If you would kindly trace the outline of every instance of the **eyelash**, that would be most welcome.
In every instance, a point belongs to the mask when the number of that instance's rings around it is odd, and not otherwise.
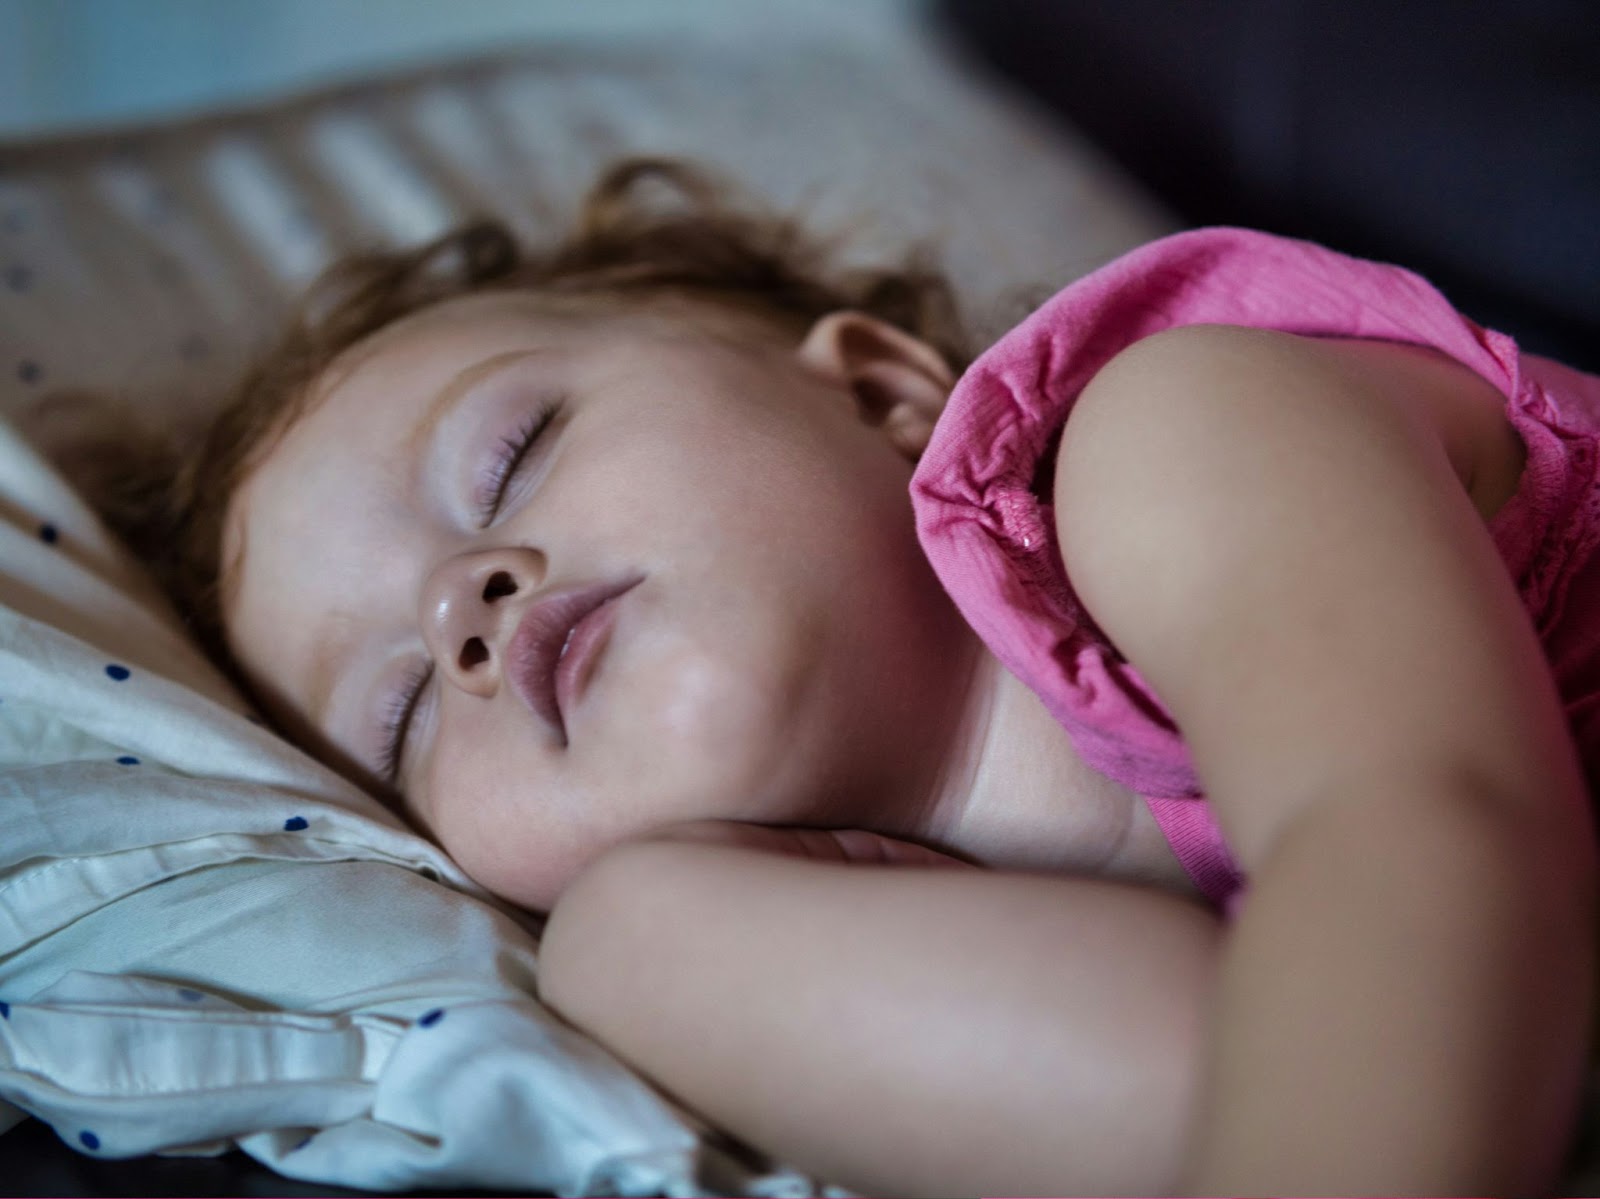
[[[483,489],[484,499],[478,504],[480,524],[487,526],[495,519],[503,502],[509,485],[529,452],[549,426],[560,406],[555,402],[546,402],[530,417],[524,421],[513,435],[501,438],[499,455],[489,475],[487,486]]]
[[[389,699],[383,724],[384,740],[380,755],[380,769],[385,780],[392,785],[397,783],[406,734],[423,690],[432,674],[433,667],[431,662],[416,668],[409,673],[404,683]]]
[[[478,504],[481,525],[487,526],[494,520],[503,502],[507,489],[527,455],[547,429],[557,413],[560,405],[554,401],[543,403],[536,412],[522,423],[514,434],[501,439],[499,452],[484,489],[485,499]],[[389,699],[383,725],[384,739],[380,754],[380,767],[386,780],[392,784],[397,781],[407,732],[423,689],[431,677],[433,666],[430,662],[411,671],[402,685]]]

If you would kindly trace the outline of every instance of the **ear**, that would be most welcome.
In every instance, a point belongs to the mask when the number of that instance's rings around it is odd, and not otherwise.
[[[860,312],[845,310],[827,314],[814,324],[795,353],[804,368],[852,392],[862,419],[871,426],[880,427],[899,451],[914,462],[922,453],[954,384],[955,375],[940,353],[927,343],[879,319]]]

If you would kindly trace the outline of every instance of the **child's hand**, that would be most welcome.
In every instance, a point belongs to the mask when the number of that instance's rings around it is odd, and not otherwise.
[[[861,829],[832,829],[772,826],[728,820],[700,820],[680,823],[641,839],[647,841],[672,841],[726,845],[818,861],[876,865],[978,868],[973,864],[915,843],[899,840]]]

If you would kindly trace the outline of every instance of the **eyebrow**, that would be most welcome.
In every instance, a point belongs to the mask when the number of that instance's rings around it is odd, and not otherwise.
[[[401,444],[396,461],[392,459],[382,471],[385,478],[403,477],[408,479],[407,494],[415,483],[415,471],[443,420],[472,388],[516,362],[540,351],[525,348],[496,354],[469,364],[457,373],[435,396]],[[314,723],[321,723],[335,686],[346,665],[352,644],[359,632],[354,610],[340,608],[331,612],[314,645],[308,699],[308,710]]]

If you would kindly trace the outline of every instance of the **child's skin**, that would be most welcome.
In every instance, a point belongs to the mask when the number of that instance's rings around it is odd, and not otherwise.
[[[906,482],[954,379],[931,348],[866,316],[838,312],[797,335],[707,306],[488,295],[447,302],[384,330],[341,361],[230,505],[226,612],[231,645],[280,721],[358,777],[381,786],[382,723],[412,670],[434,664],[410,717],[397,788],[421,823],[483,884],[552,915],[541,954],[545,997],[688,1101],[753,1142],[847,1184],[880,1192],[1527,1192],[1552,1180],[1584,1061],[1594,862],[1586,799],[1549,669],[1482,523],[1515,490],[1522,454],[1492,389],[1465,370],[1417,350],[1229,329],[1178,330],[1126,350],[1092,384],[1070,418],[1054,482],[1061,541],[1080,597],[1176,715],[1253,891],[1227,931],[1204,911],[1139,797],[1086,768],[1035,697],[997,664],[949,604],[916,545]],[[511,636],[533,601],[591,583],[626,588],[557,721],[532,700]],[[484,523],[498,453],[552,399],[560,408]],[[994,869],[873,869],[930,859],[920,844]]]

